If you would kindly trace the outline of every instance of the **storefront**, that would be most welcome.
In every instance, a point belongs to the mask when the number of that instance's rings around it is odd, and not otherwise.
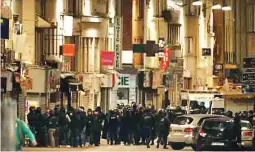
[[[225,105],[225,110],[228,111],[228,110],[233,112],[233,113],[242,111],[246,111],[253,110],[254,108],[255,98],[255,94],[253,93],[254,94],[250,93],[252,94],[226,94],[224,95]]]
[[[117,74],[115,75],[116,81],[115,85],[114,86],[111,90],[110,104],[108,108],[113,109],[117,107],[117,104],[131,105],[131,103],[135,102],[136,104],[137,100],[137,75],[136,73],[137,71],[131,68],[124,68],[124,70],[119,70]]]

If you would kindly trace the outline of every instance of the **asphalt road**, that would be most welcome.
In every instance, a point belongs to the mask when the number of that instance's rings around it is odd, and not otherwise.
[[[120,145],[107,145],[104,139],[100,142],[102,143],[101,145],[97,147],[93,146],[87,146],[80,148],[46,148],[28,147],[24,147],[23,151],[93,151],[97,152],[102,151],[174,151],[176,150],[172,150],[170,146],[167,147],[170,149],[163,149],[162,145],[161,147],[157,149],[155,145],[150,148],[148,148],[144,145],[136,146],[134,145],[126,146],[122,144]],[[179,151],[193,151],[191,147],[186,147],[182,150]]]

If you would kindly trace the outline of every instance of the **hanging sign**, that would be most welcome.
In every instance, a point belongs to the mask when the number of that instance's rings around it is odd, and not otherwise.
[[[101,52],[101,65],[108,66],[112,66],[114,63],[114,52],[102,51]]]
[[[114,45],[115,52],[114,50],[115,54],[115,68],[119,69],[120,67],[121,69],[121,63],[122,65],[121,58],[121,52],[122,44],[121,40],[122,42],[121,34],[122,30],[121,21],[121,17],[116,17],[115,20],[115,31],[114,29],[115,35],[115,47]]]
[[[63,44],[62,48],[63,54],[63,56],[70,56],[68,57],[74,56],[75,52],[75,45],[73,44]]]
[[[168,68],[169,62],[169,58],[170,48],[166,47],[165,49],[164,47],[164,56],[161,63],[161,69],[162,71],[166,71]]]

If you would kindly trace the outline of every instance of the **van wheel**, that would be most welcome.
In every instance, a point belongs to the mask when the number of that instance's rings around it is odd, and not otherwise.
[[[179,150],[183,149],[185,145],[181,143],[171,143],[171,148],[174,150]]]

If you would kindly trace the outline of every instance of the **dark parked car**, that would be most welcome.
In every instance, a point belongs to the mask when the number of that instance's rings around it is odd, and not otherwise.
[[[226,150],[224,151],[230,150],[232,151],[241,150],[241,147],[238,147],[235,143],[238,141],[234,140],[229,140],[229,138],[227,138],[231,135],[229,134],[226,128],[230,127],[230,126],[234,125],[233,120],[233,119],[225,117],[221,117],[223,118],[211,118],[204,120],[204,121],[200,127],[194,129],[193,134],[195,137],[195,149],[200,151],[203,150],[219,150],[221,151]],[[244,143],[244,139],[248,139],[243,135],[247,134],[247,126],[245,130],[244,125],[250,125],[246,123],[248,122],[241,121],[242,133],[242,144]]]

